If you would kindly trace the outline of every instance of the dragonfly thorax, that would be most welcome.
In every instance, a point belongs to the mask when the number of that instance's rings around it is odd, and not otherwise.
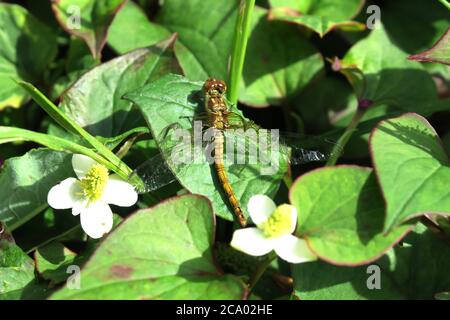
[[[224,101],[222,96],[214,97],[216,96],[209,96],[207,102],[207,112],[211,112],[216,114],[221,113],[223,113],[227,111],[227,106]]]

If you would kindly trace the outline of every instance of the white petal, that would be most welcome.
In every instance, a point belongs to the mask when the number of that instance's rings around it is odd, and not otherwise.
[[[52,187],[49,192],[47,196],[47,201],[50,206],[55,209],[65,209],[72,208],[77,201],[80,199],[81,189],[77,182],[77,179],[73,178],[67,178],[60,183]]]
[[[114,174],[109,177],[107,185],[102,196],[102,201],[107,203],[112,204],[123,207],[128,207],[134,205],[137,201],[138,195],[133,186],[127,182],[123,180],[117,175]]]
[[[276,240],[275,247],[275,251],[280,258],[291,263],[299,263],[317,260],[317,256],[310,250],[305,240],[291,235],[286,235],[277,239]]]
[[[240,229],[235,231],[232,238],[231,246],[249,255],[255,256],[259,256],[264,255],[268,253],[273,250],[274,246],[274,242],[270,239],[265,237],[262,231],[257,228],[246,228],[244,229]]]
[[[286,205],[289,206],[290,211],[291,215],[291,231],[290,229],[289,234],[292,234],[296,229],[297,222],[297,218],[298,216],[296,207],[292,205]]]
[[[89,235],[90,237],[95,239],[100,238],[104,235],[110,231],[113,225],[113,215],[111,210],[108,204],[99,201],[94,203],[89,204],[81,213],[81,225],[85,233]]]
[[[92,159],[91,158],[81,154],[73,154],[72,159],[72,165],[75,172],[78,178],[82,179],[89,170],[90,170],[93,165],[97,163],[97,162]]]
[[[276,205],[271,198],[265,195],[255,195],[250,198],[247,207],[248,211],[253,222],[258,226],[267,220],[276,209]]]
[[[72,213],[75,217],[76,216],[82,212],[87,206],[88,202],[86,200],[82,199],[74,203],[74,206],[72,208]]]

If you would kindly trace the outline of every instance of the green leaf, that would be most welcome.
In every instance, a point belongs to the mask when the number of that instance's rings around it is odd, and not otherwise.
[[[384,230],[389,230],[404,221],[423,214],[445,214],[450,215],[450,190],[447,185],[450,180],[450,159],[443,148],[442,143],[434,130],[426,119],[416,114],[406,114],[399,117],[380,122],[372,133],[370,142],[374,166],[387,206]]]
[[[62,244],[58,242],[53,242],[49,244],[36,250],[34,256],[36,262],[36,266],[37,272],[41,275],[43,279],[47,280],[51,280],[52,283],[59,283],[65,281],[70,274],[67,272],[67,268],[75,263],[75,260],[77,256],[75,253],[68,249]]]
[[[19,299],[22,295],[26,287],[32,283],[35,279],[34,272],[34,261],[24,253],[14,242],[14,240],[11,235],[7,230],[3,230],[0,234],[0,300],[7,299]]]
[[[309,14],[317,16],[339,19],[347,19],[356,16],[361,10],[365,1],[363,0],[349,0],[345,1],[335,0],[269,0],[272,7],[289,7],[304,14]]]
[[[203,83],[191,81],[181,76],[171,74],[151,83],[136,91],[128,94],[124,97],[135,103],[141,111],[151,130],[153,136],[165,155],[169,151],[165,149],[167,144],[165,133],[170,126],[177,123],[181,129],[192,130],[192,118],[200,111],[205,111],[201,100]],[[192,193],[207,196],[212,203],[215,213],[225,219],[233,221],[233,215],[228,206],[228,202],[222,192],[220,183],[214,171],[207,162],[188,164],[182,174],[175,167],[171,168],[182,185]],[[284,173],[281,169],[273,175],[262,175],[260,165],[246,165],[238,170],[234,169],[229,163],[225,162],[225,166],[228,177],[237,198],[242,205],[242,209],[246,212],[246,204],[251,196],[257,194],[266,194],[274,197]],[[282,166],[284,171],[286,166]]]
[[[384,214],[384,204],[375,177],[371,169],[353,166],[338,166],[319,169],[303,175],[295,182],[290,191],[290,201],[298,209],[298,224],[296,234],[300,237],[305,238],[311,248],[321,259],[337,265],[361,265],[377,259],[404,236],[411,229],[411,225],[404,225],[393,230],[388,234],[383,234]]]
[[[70,40],[67,54],[67,58],[65,62],[65,68],[67,73],[79,72],[85,71],[96,65],[98,62],[93,58],[88,49],[81,39],[77,38],[73,36]]]
[[[417,54],[409,56],[408,59],[413,60],[424,62],[435,62],[447,65],[450,65],[450,28],[448,28],[445,34],[439,39],[437,43],[434,44],[432,48],[424,52]]]
[[[186,76],[193,80],[205,80],[209,77],[215,77],[221,79],[227,79],[227,67],[231,50],[234,28],[237,16],[238,0],[219,0],[210,2],[206,6],[203,0],[165,0],[156,17],[155,23],[147,21],[138,8],[130,9],[111,30],[109,41],[113,48],[122,53],[132,49],[153,44],[160,39],[176,32],[178,36],[178,40],[175,45],[175,53]],[[131,33],[139,33],[140,35],[121,37],[125,29]],[[137,22],[139,32],[135,32]],[[209,17],[206,19],[200,19],[197,17]]]
[[[74,216],[69,212],[62,211],[47,207],[47,208],[18,228],[14,230],[14,234],[16,242],[25,252],[29,253],[34,251],[38,248],[47,244],[53,241],[76,241],[84,238],[85,234],[81,228],[79,216]]]
[[[390,37],[401,49],[410,54],[423,51],[430,48],[442,35],[449,28],[450,15],[450,11],[445,9],[438,0],[433,1],[413,0],[397,0],[384,3],[381,12],[381,19]]]
[[[109,26],[117,13],[126,2],[126,0],[112,0],[108,1],[100,0],[52,0],[52,8],[59,23],[67,32],[84,40],[95,59],[100,60],[102,50],[105,44]]]
[[[179,40],[175,46],[175,51],[185,75],[192,80],[205,80],[209,77],[215,77],[221,79],[227,79],[227,69],[232,43],[238,8],[238,0],[222,0],[210,1],[206,6],[204,0],[166,0],[157,15],[156,21],[171,32],[178,32]],[[199,17],[207,17],[207,19],[199,19]]]
[[[17,108],[24,104],[29,98],[26,92],[15,83],[15,80],[21,80],[37,82],[42,80],[42,76],[54,58],[57,50],[56,36],[52,29],[43,24],[30,14],[22,7],[17,5],[1,3],[0,9],[0,110],[7,106],[9,106]]]
[[[130,102],[122,99],[124,94],[140,87],[148,82],[155,80],[166,73],[181,73],[173,53],[173,45],[176,38],[173,36],[168,39],[151,47],[139,49],[114,59],[95,68],[83,75],[69,90],[64,93],[60,106],[62,111],[92,134],[107,137],[113,137],[143,124],[142,118]]]
[[[368,37],[360,41],[347,53],[338,69],[348,78],[360,100],[368,100],[377,105],[386,104],[393,108],[424,113],[437,102],[437,93],[435,85],[431,77],[419,63],[407,60],[407,54],[393,44],[382,26],[380,24]]]
[[[79,135],[95,149],[98,153],[98,154],[90,150],[78,145],[74,145],[78,149],[83,148],[84,151],[78,152],[90,157],[99,163],[104,165],[119,175],[123,179],[127,179],[131,173],[131,169],[123,162],[103,144],[89,133],[59,108],[54,105],[46,96],[31,84],[26,82],[19,82],[19,85],[26,90],[40,107],[62,127],[72,133]],[[23,133],[29,135],[32,141],[34,137],[39,135],[43,138],[44,135],[36,133],[34,135],[26,133],[26,130],[22,130]],[[67,144],[69,141],[65,141]]]
[[[368,266],[352,267],[335,266],[322,261],[292,265],[292,273],[294,281],[294,291],[296,296],[302,300],[387,300],[391,299],[396,300],[404,298],[401,292],[399,292],[395,284],[387,274],[389,269],[381,269],[380,284],[381,290],[367,288],[367,280],[372,275],[368,271]],[[376,266],[387,260],[386,255],[376,262]]]
[[[295,293],[301,300],[350,299],[397,299],[420,300],[438,298],[440,293],[450,291],[450,279],[447,274],[450,267],[450,252],[448,244],[431,231],[421,224],[418,224],[413,232],[409,233],[402,241],[374,264],[369,266],[353,268],[332,266],[323,262],[317,262],[293,265],[293,273]],[[378,277],[380,287],[369,289],[367,284],[375,284]]]
[[[96,136],[95,138],[105,145],[108,149],[113,150],[121,144],[127,140],[150,132],[147,127],[136,127],[125,132],[117,136],[112,137],[108,137]],[[48,135],[59,137],[68,140],[86,147],[90,147],[89,143],[81,137],[68,132],[56,125],[50,124],[48,128]]]
[[[64,67],[64,75],[54,80],[53,89],[52,87],[51,96],[52,100],[59,98],[63,92],[72,86],[75,81],[84,73],[99,63],[99,61],[96,61],[92,56],[88,48],[85,44],[81,39],[72,36],[69,43],[69,47]]]
[[[117,15],[110,27],[108,34],[108,45],[112,47],[117,52],[122,54],[137,49],[153,45],[170,37],[171,32],[165,28],[153,22],[149,21],[145,13],[136,3],[129,1]]]
[[[309,84],[294,101],[294,106],[305,123],[306,131],[313,134],[318,134],[325,131],[333,126],[336,126],[343,117],[350,113],[352,116],[356,108],[357,102],[350,86],[345,80],[329,76],[324,76]],[[320,92],[320,96],[318,98],[318,92]],[[345,125],[349,124],[346,121]]]
[[[320,53],[303,37],[299,34],[295,27],[278,22],[267,22],[267,11],[261,8],[256,7],[253,16],[252,30],[248,44],[241,91],[239,98],[242,103],[261,107],[271,105],[280,105],[305,87],[315,75],[323,70],[324,64]]]
[[[395,259],[391,258],[391,263],[390,270],[396,269],[391,277],[396,284],[401,288],[406,299],[414,299],[418,300],[431,299],[435,298],[435,295],[443,291],[450,291],[450,279],[447,272],[450,268],[450,255],[449,244],[447,242],[423,225],[419,224],[402,242],[402,245],[394,248]]]
[[[245,285],[235,276],[224,274],[214,264],[212,248],[214,236],[214,217],[211,206],[205,198],[194,195],[186,195],[170,199],[153,208],[141,210],[130,217],[105,239],[81,272],[82,286],[79,290],[62,289],[53,295],[52,299],[243,299],[246,295]]]
[[[20,157],[13,158],[6,160],[0,173],[0,189],[3,190],[0,194],[0,221],[4,221],[12,231],[45,209],[47,205],[47,194],[50,188],[66,178],[74,175],[71,165],[70,155],[66,153],[46,150],[44,148],[31,151]]]
[[[278,20],[301,25],[317,33],[322,37],[329,32],[335,29],[340,29],[346,31],[360,31],[365,29],[365,24],[350,20],[357,15],[363,6],[365,0],[349,0],[345,1],[335,0],[309,0],[305,1],[299,0],[269,0],[272,7],[269,17],[273,20]]]

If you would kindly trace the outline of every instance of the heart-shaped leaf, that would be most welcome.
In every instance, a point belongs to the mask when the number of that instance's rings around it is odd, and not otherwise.
[[[322,259],[337,265],[361,265],[377,259],[404,236],[411,229],[411,225],[404,225],[393,230],[388,234],[384,234],[383,230],[384,218],[384,204],[372,169],[354,166],[339,166],[319,169],[306,174],[297,179],[290,191],[290,201],[298,209],[298,224],[296,234],[301,237],[306,239],[311,249]]]
[[[408,59],[413,60],[424,62],[435,62],[450,65],[450,28],[448,28],[446,32],[431,49],[421,53],[409,56]]]
[[[102,50],[106,42],[108,29],[114,17],[126,2],[128,0],[111,0],[107,1],[101,0],[52,0],[52,8],[59,23],[68,32],[84,40],[95,59],[100,60]]]
[[[360,100],[368,100],[377,105],[385,104],[398,109],[425,113],[436,103],[437,97],[436,87],[430,75],[426,72],[421,64],[416,62],[407,60],[407,54],[395,46],[380,24],[368,37],[358,42],[345,56],[340,66],[338,62],[335,66],[348,78]]]
[[[210,204],[205,198],[194,195],[185,195],[168,200],[152,208],[141,210],[124,221],[100,246],[81,272],[81,289],[75,290],[66,287],[55,293],[52,299],[243,299],[246,295],[245,285],[235,276],[224,274],[214,264],[212,248],[214,237],[214,216]]]
[[[284,101],[297,93],[307,85],[315,75],[323,70],[324,64],[320,53],[303,37],[297,31],[295,27],[278,22],[267,21],[267,10],[256,7],[253,16],[253,24],[247,50],[242,81],[242,89],[238,99],[245,104],[261,107],[271,105],[282,105]]]
[[[143,124],[142,118],[137,111],[132,109],[132,103],[121,98],[124,94],[136,89],[168,72],[181,73],[178,65],[173,54],[173,45],[176,39],[174,35],[167,40],[153,46],[136,50],[114,59],[95,68],[85,74],[63,95],[60,107],[65,113],[92,134],[107,137],[112,137]]]
[[[181,129],[192,130],[192,120],[199,111],[204,111],[202,96],[202,82],[193,82],[181,76],[169,74],[125,96],[129,100],[133,101],[140,109],[151,130],[152,134],[159,146],[167,154],[165,148],[168,144],[166,134],[168,128],[175,124]],[[200,163],[187,164],[182,175],[175,166],[170,167],[182,185],[192,193],[204,195],[210,199],[216,214],[228,220],[233,220],[233,215],[228,206],[228,200],[222,192],[221,186],[213,167],[208,162],[204,161]],[[242,209],[246,212],[246,204],[251,196],[257,194],[266,194],[274,197],[287,166],[280,166],[280,170],[272,175],[264,175],[259,164],[240,165],[239,170],[233,169],[232,164],[225,162],[225,166],[229,181],[237,198],[242,205]],[[153,170],[155,168],[147,168]]]
[[[317,33],[322,37],[329,32],[335,29],[340,29],[346,31],[360,31],[365,29],[365,25],[350,19],[357,15],[363,6],[365,0],[349,0],[345,1],[335,0],[269,0],[272,7],[270,14],[270,19],[275,20],[279,20],[304,26]]]
[[[1,3],[0,8],[0,110],[7,106],[18,108],[30,98],[25,91],[16,84],[14,80],[22,80],[34,82],[39,82],[47,69],[49,64],[55,58],[57,46],[55,33],[48,27],[39,21],[22,7],[17,5]]]
[[[416,114],[409,113],[393,119],[381,121],[371,134],[370,143],[373,163],[387,206],[386,215],[385,230],[391,229],[400,223],[413,217],[429,213],[450,215],[450,190],[447,185],[450,180],[450,159],[443,148],[442,143],[434,130],[426,119]]]

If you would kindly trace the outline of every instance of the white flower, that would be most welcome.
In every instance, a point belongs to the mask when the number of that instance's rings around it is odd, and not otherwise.
[[[115,174],[109,175],[107,168],[88,157],[80,154],[74,154],[72,158],[72,166],[78,178],[68,178],[51,188],[47,197],[48,204],[53,208],[58,209],[72,209],[72,214],[75,216],[80,214],[81,225],[84,231],[91,237],[96,239],[101,237],[110,231],[113,225],[113,214],[109,206],[109,204],[125,207],[129,207],[136,203],[138,196],[132,185],[126,182]]]
[[[268,197],[264,195],[256,195],[251,197],[247,207],[251,218],[257,227],[241,229],[235,231],[232,238],[231,246],[249,255],[258,256],[264,255],[274,250],[279,257],[291,263],[299,263],[317,260],[317,256],[310,250],[305,240],[292,235],[296,228],[297,218],[297,211],[295,207],[291,205],[285,204],[276,207],[275,203]]]

